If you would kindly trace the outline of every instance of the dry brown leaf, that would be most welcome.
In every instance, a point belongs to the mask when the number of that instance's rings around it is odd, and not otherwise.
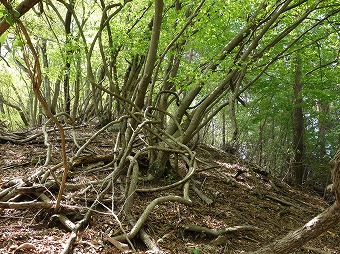
[[[118,249],[123,252],[126,251],[130,250],[129,249],[129,246],[126,244],[120,242],[116,240],[115,239],[108,236],[106,236],[105,239],[107,240],[111,243]]]
[[[36,248],[33,244],[29,243],[24,243],[22,244],[16,248],[13,252],[13,254],[17,253],[17,251],[22,250],[36,250]]]

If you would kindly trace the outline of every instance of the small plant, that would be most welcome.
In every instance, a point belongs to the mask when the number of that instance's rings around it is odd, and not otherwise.
[[[199,254],[201,251],[201,249],[192,247],[188,249],[190,250],[195,254]]]

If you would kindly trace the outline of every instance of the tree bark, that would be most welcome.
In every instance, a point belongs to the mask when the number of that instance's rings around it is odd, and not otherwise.
[[[148,86],[151,81],[153,71],[156,60],[161,28],[163,13],[163,8],[164,4],[162,0],[155,0],[155,11],[153,24],[152,33],[149,49],[145,65],[143,76],[139,84],[138,85],[138,89],[136,98],[135,103],[139,109],[143,108],[144,104],[145,97]]]
[[[296,185],[301,186],[303,182],[304,178],[305,169],[304,164],[304,117],[302,107],[303,102],[301,92],[302,94],[302,67],[301,58],[298,54],[296,61],[295,79],[294,86],[294,102],[293,125],[293,146],[294,154],[293,167],[293,171],[295,175],[295,181]]]

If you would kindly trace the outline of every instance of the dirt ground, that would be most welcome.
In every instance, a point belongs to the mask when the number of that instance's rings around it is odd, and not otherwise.
[[[292,188],[250,164],[243,161],[234,156],[208,146],[201,146],[197,148],[198,172],[194,177],[196,188],[213,202],[209,205],[191,189],[190,196],[193,206],[167,202],[155,207],[148,219],[144,228],[147,233],[154,239],[162,253],[247,253],[267,244],[304,224],[325,209],[329,205],[315,194]],[[61,253],[71,233],[60,225],[50,222],[52,212],[47,209],[0,209],[0,253]],[[120,187],[118,183],[111,194],[106,197],[102,204],[93,214],[89,224],[78,236],[74,253],[123,253],[113,245],[106,238],[122,233],[114,214],[123,219],[121,208],[122,203]],[[46,152],[42,136],[22,145],[3,141],[0,145],[0,192],[14,179],[25,179],[43,167]],[[327,231],[294,253],[340,253],[340,225],[334,229]],[[137,193],[133,214],[137,218],[152,200],[163,195],[175,194],[182,195],[181,187],[171,190],[154,193]],[[70,206],[85,207],[91,203],[91,187],[87,190],[67,191],[62,202]],[[194,232],[187,229],[190,224],[218,230],[238,226],[252,226],[251,230],[246,230],[228,233],[218,236],[211,236],[204,232]],[[108,172],[84,173],[80,167],[69,179],[70,183],[89,183],[94,180],[102,178]],[[91,151],[100,154],[106,154],[112,147],[112,135],[106,132],[92,144]],[[51,167],[60,162],[58,139],[56,137],[50,141],[54,144]],[[138,253],[150,253],[137,237],[131,242]],[[65,213],[73,221],[81,220],[81,208],[79,214]],[[36,198],[29,195],[20,195],[15,201],[33,200]],[[47,189],[45,193],[54,200],[58,192]],[[70,144],[67,151],[71,157],[74,153],[75,148]],[[82,138],[86,139],[92,134],[82,130]],[[127,231],[132,228],[123,220],[122,227]],[[166,178],[163,184],[168,184],[175,179]],[[126,253],[133,253],[130,246]],[[112,204],[114,211],[109,208]]]

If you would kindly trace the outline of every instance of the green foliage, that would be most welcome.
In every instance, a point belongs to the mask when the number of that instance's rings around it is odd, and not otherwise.
[[[191,253],[198,254],[202,252],[203,251],[199,248],[189,247],[191,248],[187,248],[191,251],[193,252]]]
[[[14,9],[11,11],[10,11],[6,9],[0,9],[0,18],[2,18],[11,26],[13,26],[15,22],[15,18],[16,19],[20,17],[20,13]]]

